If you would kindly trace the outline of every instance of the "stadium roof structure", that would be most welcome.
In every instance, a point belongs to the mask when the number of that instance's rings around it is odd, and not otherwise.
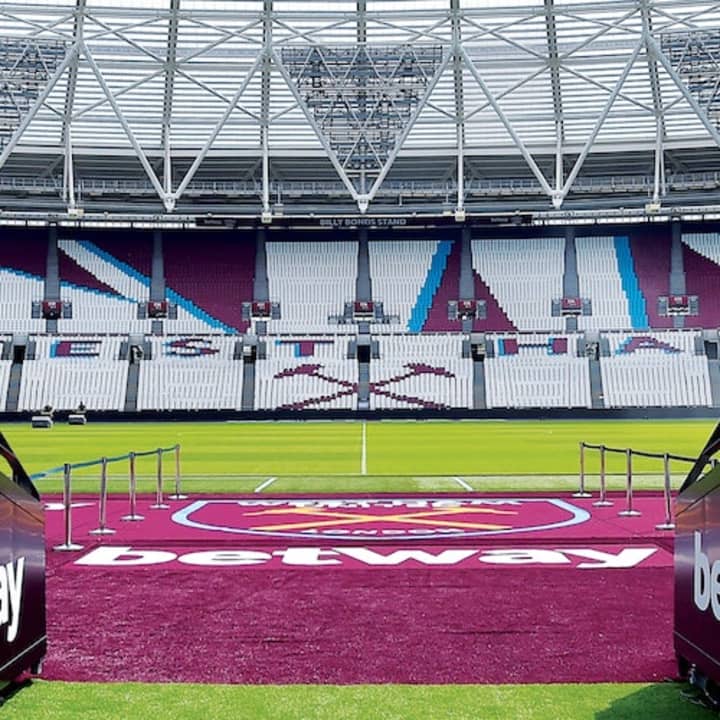
[[[549,218],[623,209],[720,212],[720,2],[699,0],[48,0],[0,4],[0,208],[3,216],[76,217],[81,214],[166,218],[222,213],[271,221],[277,216],[450,215],[525,212]]]

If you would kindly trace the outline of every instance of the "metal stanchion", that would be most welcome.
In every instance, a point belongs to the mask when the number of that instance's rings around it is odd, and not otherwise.
[[[144,516],[137,514],[136,509],[136,482],[135,461],[136,457],[134,452],[129,453],[129,501],[130,513],[120,518],[125,521],[139,521],[144,520]]]
[[[107,514],[107,496],[108,492],[107,485],[107,457],[102,457],[101,462],[100,491],[99,506],[99,520],[97,528],[88,533],[92,535],[111,535],[117,531],[106,526]]]
[[[175,481],[174,494],[169,496],[169,500],[180,500],[187,499],[187,495],[182,494],[181,489],[180,455],[180,445],[178,444],[174,447],[175,453]]]
[[[66,463],[64,467],[63,501],[64,509],[65,531],[64,543],[53,547],[55,551],[75,551],[82,550],[83,546],[72,542],[72,502],[71,479],[71,465]]]
[[[580,463],[579,486],[578,491],[571,495],[576,498],[586,498],[591,497],[591,494],[586,491],[585,486],[585,443],[580,441]]]
[[[157,471],[156,494],[156,500],[154,504],[150,506],[153,509],[168,509],[170,506],[164,503],[163,494],[163,449],[158,448],[156,452],[157,456]]]
[[[626,509],[618,513],[619,516],[628,517],[634,517],[642,515],[639,511],[633,509],[632,467],[632,451],[629,447],[626,451],[626,488]]]
[[[671,497],[671,487],[670,464],[670,459],[668,453],[663,454],[664,476],[664,491],[665,513],[665,519],[663,523],[656,525],[656,530],[673,530],[676,528],[672,518]]]
[[[606,449],[604,445],[600,445],[599,449],[600,457],[600,491],[599,500],[593,503],[593,506],[598,507],[609,507],[613,505],[613,502],[607,499],[606,492]]]

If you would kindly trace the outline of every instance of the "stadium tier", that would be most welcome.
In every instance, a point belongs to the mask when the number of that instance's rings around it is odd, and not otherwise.
[[[483,236],[438,230],[422,234],[327,232],[312,240],[306,231],[296,239],[280,239],[273,233],[199,231],[122,234],[83,231],[72,237],[14,230],[0,246],[0,332],[5,333],[0,372],[0,412],[32,412],[47,404],[69,411],[82,399],[89,410],[122,412],[169,411],[433,410],[474,411],[531,408],[715,407],[720,403],[719,316],[713,295],[720,286],[720,236],[717,232],[685,233],[643,226],[604,233],[514,231]]]

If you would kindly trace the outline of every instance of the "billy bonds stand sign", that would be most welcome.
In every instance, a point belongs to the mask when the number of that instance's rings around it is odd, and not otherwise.
[[[44,518],[37,491],[4,437],[0,432],[0,456],[5,461],[0,464],[0,534],[2,538],[0,545],[0,684],[10,682],[27,670],[37,670],[46,651]]]

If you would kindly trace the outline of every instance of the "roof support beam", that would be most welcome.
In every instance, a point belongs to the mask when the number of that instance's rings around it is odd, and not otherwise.
[[[220,133],[225,126],[234,110],[263,61],[263,54],[259,53],[256,57],[245,78],[231,100],[225,111],[216,124],[200,152],[195,158],[191,166],[186,173],[177,189],[168,198],[166,204],[168,211],[173,211],[176,202],[183,194]]]
[[[561,207],[577,177],[592,147],[620,92],[644,45],[644,41],[642,39],[636,46],[617,81],[611,94],[608,98],[602,112],[598,118],[594,127],[563,186],[561,191],[554,196],[553,203],[557,209]]]
[[[80,49],[80,43],[75,42],[69,49],[64,59],[58,66],[53,74],[49,79],[46,85],[21,121],[8,142],[5,146],[0,154],[0,169],[4,166],[13,151],[42,106],[46,101],[59,80],[75,59]]]
[[[180,0],[170,0],[170,10],[168,28],[167,47],[165,69],[165,80],[163,102],[163,112],[161,134],[161,143],[163,150],[163,184],[166,195],[170,195],[172,188],[171,130],[175,75],[177,59],[178,17]]]
[[[464,59],[465,63],[493,109],[515,144],[518,150],[525,160],[533,174],[540,184],[543,190],[548,196],[553,197],[554,193],[547,180],[504,112],[487,86],[472,60],[464,47],[460,45],[460,50]]]
[[[270,195],[269,157],[270,72],[271,68],[272,20],[273,0],[264,0],[263,29],[263,36],[261,94],[261,122],[260,126],[262,163],[262,212],[261,219],[265,222],[271,222]]]
[[[461,219],[464,215],[464,199],[465,195],[464,180],[465,173],[464,162],[465,140],[465,118],[463,84],[463,75],[461,45],[462,40],[461,19],[459,0],[450,0],[452,24],[454,92],[455,96],[456,151],[457,163],[457,181],[456,218]]]
[[[663,101],[659,79],[657,60],[653,55],[646,40],[652,36],[652,17],[648,0],[641,0],[641,14],[643,26],[643,37],[645,41],[647,62],[656,126],[656,138],[653,203],[659,203],[661,196],[665,194],[664,147],[666,132],[664,116]]]
[[[149,161],[123,114],[99,67],[84,41],[81,44],[81,50],[94,74],[103,92],[107,98],[133,149],[154,188],[168,211],[172,210],[168,202],[168,197]]]
[[[555,15],[554,0],[544,0],[546,34],[548,50],[548,64],[550,75],[553,102],[556,137],[555,180],[555,192],[561,192],[563,183],[563,150],[565,138],[562,93],[559,70],[560,66],[558,54],[556,22]]]
[[[61,141],[64,149],[63,200],[67,203],[69,211],[74,211],[76,207],[74,168],[72,152],[72,121],[78,72],[78,55],[76,54],[74,59],[70,66],[67,79],[63,115],[63,121]],[[75,44],[83,39],[86,0],[76,0],[73,34]]]
[[[663,67],[680,91],[696,115],[708,132],[715,143],[720,147],[720,132],[686,86],[673,66],[656,41],[651,35],[647,35],[644,40],[647,46],[648,51]]]

